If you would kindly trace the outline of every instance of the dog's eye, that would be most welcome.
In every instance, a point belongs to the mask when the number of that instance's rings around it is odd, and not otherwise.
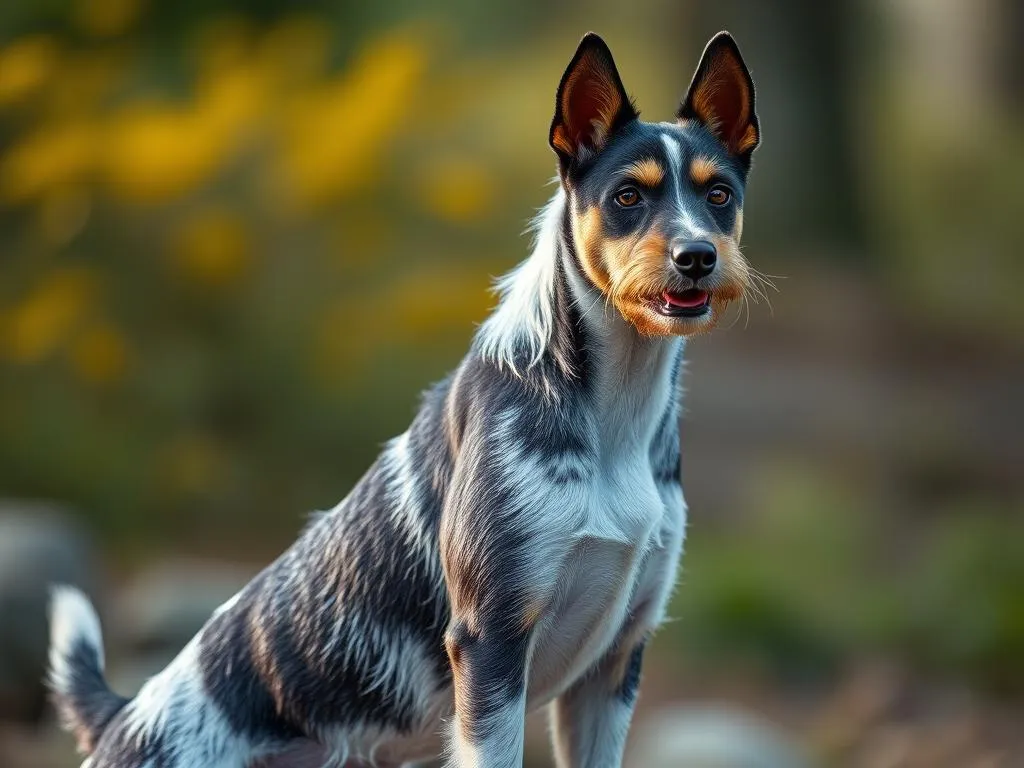
[[[731,200],[732,196],[731,190],[727,187],[723,185],[716,185],[708,191],[706,198],[711,205],[718,206],[724,206]]]
[[[615,199],[616,203],[623,207],[632,207],[638,204],[641,199],[639,192],[634,187],[625,187],[616,193]]]

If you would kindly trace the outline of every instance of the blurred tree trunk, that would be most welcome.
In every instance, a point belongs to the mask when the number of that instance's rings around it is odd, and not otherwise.
[[[857,23],[857,4],[849,0],[762,0],[756,3],[742,0],[719,0],[681,5],[682,25],[689,45],[681,47],[684,67],[693,67],[692,55],[716,30],[729,29],[737,39],[757,86],[758,111],[763,127],[763,144],[757,155],[750,199],[746,212],[751,240],[789,247],[827,242],[850,248],[862,243],[864,229],[854,165],[854,100],[849,97],[854,75],[850,53],[851,27]]]
[[[1020,120],[1024,119],[1024,3],[1020,0],[1002,0],[1003,12],[1000,16],[1008,22],[1001,27],[1002,39],[999,60],[999,70],[996,74],[1000,79],[1004,91],[1005,101],[1015,119]]]

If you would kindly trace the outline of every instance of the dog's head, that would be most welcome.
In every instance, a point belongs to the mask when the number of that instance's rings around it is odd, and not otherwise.
[[[583,38],[559,85],[549,142],[558,156],[561,181],[567,195],[575,251],[582,273],[637,330],[646,335],[691,335],[713,329],[730,302],[741,299],[750,281],[750,271],[739,249],[745,181],[760,135],[751,78],[733,38],[723,31],[708,43],[688,91],[672,123],[643,123],[625,92],[608,46],[594,33]]]

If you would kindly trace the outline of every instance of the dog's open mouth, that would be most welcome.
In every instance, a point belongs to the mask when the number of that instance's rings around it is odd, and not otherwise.
[[[707,291],[696,289],[689,289],[681,292],[663,291],[656,309],[663,315],[674,317],[699,317],[709,310],[711,297]]]

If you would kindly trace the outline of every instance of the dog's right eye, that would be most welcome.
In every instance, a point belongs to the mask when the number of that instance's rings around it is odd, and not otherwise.
[[[615,200],[617,204],[623,207],[632,207],[638,204],[641,199],[639,192],[634,187],[625,187],[617,192],[615,196]]]
[[[711,188],[707,194],[706,198],[711,205],[718,207],[726,205],[732,198],[731,190],[725,185],[719,184]]]

